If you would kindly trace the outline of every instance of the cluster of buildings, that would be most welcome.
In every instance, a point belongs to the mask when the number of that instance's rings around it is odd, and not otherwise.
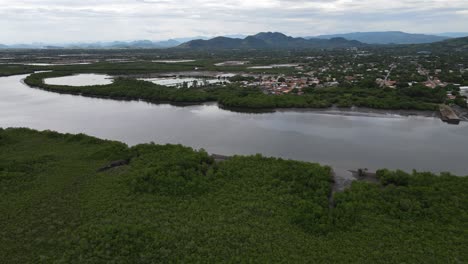
[[[448,85],[448,84],[443,82],[436,77],[434,78],[429,78],[424,84],[426,87],[434,89],[434,88],[439,87],[444,87]]]
[[[439,77],[443,75],[445,71],[439,68],[428,70],[432,61],[427,61],[423,58],[416,56],[400,56],[395,59],[399,62],[389,63],[386,57],[381,57],[371,58],[368,56],[357,56],[355,53],[352,58],[344,59],[340,57],[332,56],[315,56],[305,57],[305,62],[301,64],[285,64],[275,65],[278,67],[294,67],[298,76],[294,76],[282,75],[278,76],[268,75],[250,75],[251,79],[242,82],[244,87],[260,87],[265,94],[277,95],[290,93],[303,94],[303,88],[322,88],[338,86],[343,83],[343,87],[352,86],[353,83],[358,83],[362,82],[363,85],[373,85],[368,81],[375,82],[379,87],[386,88],[397,88],[401,81],[408,82],[408,86],[420,84],[432,89],[448,86],[451,83],[442,81]],[[445,69],[449,74],[453,74],[457,71],[457,67]],[[466,67],[463,65],[458,65],[458,70],[463,73]],[[448,92],[447,96],[449,99],[455,96]],[[378,59],[382,59],[381,63]]]
[[[377,84],[381,87],[396,88],[396,85],[397,81],[389,80],[388,79],[386,80],[381,78],[377,78],[376,81]]]
[[[312,77],[286,77],[282,76],[278,77],[274,76],[264,76],[252,82],[244,83],[248,86],[253,86],[260,87],[264,93],[269,94],[277,94],[275,95],[291,93],[296,88],[298,94],[303,94],[302,89],[320,84],[320,80],[316,78]]]

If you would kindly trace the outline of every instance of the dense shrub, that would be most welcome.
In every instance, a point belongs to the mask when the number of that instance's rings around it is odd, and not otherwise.
[[[0,203],[0,263],[213,263],[236,262],[277,263],[420,263],[464,263],[468,261],[466,250],[468,224],[468,178],[427,173],[380,170],[378,174],[381,184],[356,182],[348,189],[331,197],[331,168],[316,164],[263,157],[259,155],[246,157],[238,156],[216,163],[207,153],[178,145],[163,145],[146,144],[128,148],[122,143],[101,140],[81,135],[76,136],[49,132],[38,132],[26,129],[0,129]],[[115,160],[129,158],[130,162],[125,168],[98,172],[99,168]]]

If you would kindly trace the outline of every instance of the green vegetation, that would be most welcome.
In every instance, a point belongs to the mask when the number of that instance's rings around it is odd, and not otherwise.
[[[24,74],[33,73],[35,68],[36,67],[24,65],[18,65],[0,64],[0,77],[3,76],[9,76],[13,75]]]
[[[109,85],[76,87],[66,86],[57,86],[44,84],[43,79],[53,76],[65,76],[71,74],[68,72],[47,72],[28,76],[25,81],[28,85],[59,93],[80,94],[86,96],[108,98],[127,100],[136,100],[140,99],[155,103],[170,102],[179,103],[187,103],[213,101],[217,98],[213,95],[202,89],[191,89],[189,88],[177,89],[154,84],[150,82],[135,80],[137,79],[118,78],[115,82]]]
[[[59,72],[49,72],[33,74],[27,77],[24,81],[30,86],[61,93],[78,94],[86,96],[120,99],[125,100],[143,100],[155,103],[169,102],[174,103],[195,103],[213,101],[219,102],[222,106],[232,108],[262,109],[283,108],[320,108],[329,107],[335,104],[341,107],[357,106],[384,109],[401,109],[436,110],[438,104],[443,103],[445,98],[445,89],[429,89],[419,86],[394,90],[390,89],[355,87],[348,88],[343,87],[320,89],[309,88],[305,90],[305,94],[300,96],[293,94],[276,96],[264,94],[259,88],[242,88],[235,84],[220,87],[212,86],[201,88],[195,88],[176,89],[138,80],[125,78],[118,78],[113,84],[102,86],[89,86],[79,87],[48,85],[43,82],[45,78],[69,75],[73,73],[66,71]]]
[[[356,106],[373,108],[378,109],[403,109],[426,110],[437,110],[438,104],[444,102],[445,95],[445,91],[441,89],[436,89],[432,90],[422,87],[418,87],[402,89],[388,89],[357,87],[346,88],[342,87],[320,89],[307,88],[304,95],[299,96],[294,94],[282,95],[266,95],[255,89],[246,89],[233,91],[229,94],[219,98],[219,102],[223,105],[229,107],[264,108],[287,108],[291,107],[300,108],[321,108],[336,105],[340,107],[347,107]]]
[[[30,73],[34,71],[53,71],[49,73],[36,73],[27,78],[26,83],[32,86],[60,93],[81,94],[87,96],[131,100],[143,100],[154,103],[166,103],[183,104],[207,102],[218,102],[222,107],[244,111],[268,111],[275,108],[322,108],[331,106],[348,107],[354,106],[384,109],[436,110],[439,104],[458,105],[466,108],[466,98],[459,94],[454,98],[448,99],[447,92],[455,91],[456,87],[468,85],[468,57],[465,52],[419,52],[428,45],[375,47],[369,46],[348,50],[341,49],[331,50],[214,50],[210,52],[189,49],[147,50],[21,50],[0,52],[1,56],[6,57],[8,62],[21,63],[35,62],[46,63],[58,63],[63,65],[36,66],[15,64],[0,65],[0,75]],[[238,74],[229,79],[234,83],[227,86],[217,85],[187,89],[175,89],[135,80],[131,78],[152,76],[163,73],[173,75],[193,73],[195,70],[198,74],[231,73]],[[73,87],[45,85],[42,78],[70,75],[79,73],[98,73],[109,74],[120,78],[113,84],[105,86]],[[279,91],[275,85],[255,88],[262,80],[275,80],[299,79],[302,77],[307,78],[307,84],[288,92],[283,90]],[[274,64],[291,64],[300,66],[266,69],[250,68],[254,66],[264,66]],[[243,61],[246,65],[221,66],[217,63],[234,60]],[[160,61],[183,59],[195,60],[178,63],[164,63]],[[64,64],[82,62],[92,63],[68,65]],[[242,85],[243,81],[251,82],[250,85]],[[438,86],[433,90],[425,85]],[[381,83],[386,78],[389,83]],[[295,81],[287,84],[293,86]],[[387,85],[393,88],[382,88]]]
[[[66,135],[48,131],[38,132],[26,129],[0,129],[0,263],[127,263],[190,262],[322,263],[467,263],[468,238],[468,179],[447,174],[436,176],[429,173],[408,173],[383,170],[377,173],[382,184],[357,182],[348,190],[336,194],[330,204],[331,182],[330,168],[315,164],[254,156],[246,157],[239,156],[217,163],[204,151],[196,151],[182,146],[145,144],[129,148],[122,143],[101,140],[83,135]],[[128,165],[98,172],[103,167],[117,160],[130,160]]]

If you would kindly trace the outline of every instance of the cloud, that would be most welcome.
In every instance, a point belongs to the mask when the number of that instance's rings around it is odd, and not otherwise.
[[[239,33],[248,34],[263,31],[280,31],[293,35],[309,35],[353,31],[386,30],[400,30],[414,32],[468,31],[468,25],[465,21],[468,10],[468,0],[282,0],[233,0],[229,1],[209,0],[84,0],[77,1],[57,0],[0,0],[0,26],[2,30],[0,37],[0,43],[44,41],[64,42],[73,41],[146,39],[154,40],[197,35],[218,35]]]
[[[458,14],[465,15],[468,15],[468,10],[460,10],[455,12]]]

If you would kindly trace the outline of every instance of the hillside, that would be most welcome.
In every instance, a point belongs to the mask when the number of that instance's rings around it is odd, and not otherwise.
[[[311,37],[311,39],[315,38],[324,39],[330,39],[339,37],[344,38],[348,40],[355,40],[363,43],[370,44],[414,44],[431,43],[445,40],[450,37],[438,36],[434,35],[416,34],[412,34],[399,31],[388,31],[386,32],[358,32],[341,34],[327,35],[322,35],[315,37]]]
[[[302,38],[296,38],[285,35],[281,33],[264,32],[255,35],[249,36],[243,39],[238,39],[223,37],[218,37],[207,40],[193,40],[178,46],[178,48],[193,49],[210,49],[214,50],[218,49],[318,49],[341,48],[346,48],[363,46],[363,44],[357,41],[351,41],[340,38],[336,38],[328,40],[322,39],[313,39],[309,40]]]
[[[468,51],[468,37],[464,37],[462,38],[458,38],[448,39],[440,42],[424,44],[420,44],[403,46],[402,47],[410,50],[423,52],[421,51],[440,52],[444,53],[451,52],[464,52]]]
[[[437,48],[443,48],[459,50],[468,50],[468,37],[462,37],[464,38],[459,38],[451,39],[436,43],[432,43],[431,46]]]
[[[101,140],[83,135],[66,135],[48,131],[40,132],[24,129],[0,129],[0,250],[0,263],[283,263],[467,263],[467,249],[468,178],[447,175],[437,176],[427,173],[407,174],[403,172],[378,171],[379,183],[356,182],[348,191],[334,194],[333,201],[329,200],[332,180],[330,168],[316,164],[255,156],[244,157],[239,156],[217,163],[205,151],[197,151],[178,145],[140,145],[129,148],[123,143]],[[110,168],[111,162],[119,167]]]
[[[198,39],[188,38],[172,39],[164,41],[139,40],[133,41],[94,42],[86,43],[52,44],[41,43],[8,45],[0,44],[0,49],[109,49],[161,49],[168,48],[203,49],[312,49],[327,49],[340,48],[363,47],[368,45],[381,44],[427,44],[451,39],[447,36],[441,36],[418,34],[412,34],[396,31],[389,31],[387,32],[360,32],[343,34],[327,35],[323,35],[303,38],[299,37],[291,37],[281,33],[275,32],[264,32],[249,36],[237,35],[220,36],[210,39],[203,37]]]
[[[138,41],[126,42],[122,42],[106,43],[102,45],[101,44],[101,48],[131,48],[135,49],[135,48],[139,49],[150,48],[148,49],[155,48],[167,48],[176,46],[180,44],[178,41],[173,40],[169,40],[165,41],[155,42],[148,40],[140,40]]]

